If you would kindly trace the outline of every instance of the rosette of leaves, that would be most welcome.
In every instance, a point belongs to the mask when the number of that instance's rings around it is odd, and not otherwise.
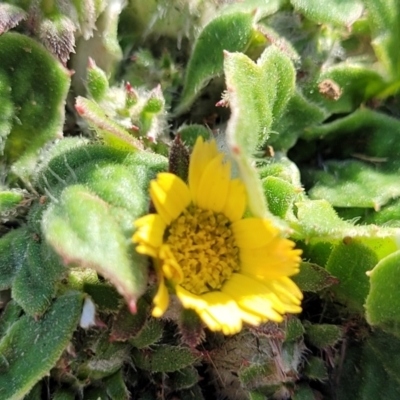
[[[104,141],[103,146],[80,139],[64,139],[51,148],[48,142],[61,130],[68,77],[65,70],[36,43],[21,34],[9,33],[0,36],[0,52],[7,64],[2,70],[0,131],[7,163],[32,192],[29,197],[18,191],[10,173],[0,199],[4,211],[19,216],[11,220],[2,214],[4,236],[0,240],[0,288],[13,298],[2,313],[0,327],[0,387],[6,397],[23,398],[28,392],[40,399],[41,387],[50,384],[54,398],[73,398],[79,391],[86,398],[126,398],[133,389],[143,398],[154,398],[161,389],[165,397],[200,398],[211,395],[261,399],[271,395],[275,398],[313,399],[320,395],[348,399],[399,398],[399,384],[394,356],[398,351],[398,231],[397,134],[399,126],[396,104],[398,93],[398,3],[378,1],[324,2],[294,0],[287,2],[248,1],[218,5],[211,14],[189,2],[183,12],[198,30],[191,42],[182,92],[170,117],[176,127],[186,121],[181,140],[189,146],[198,134],[209,136],[211,131],[188,124],[211,111],[218,115],[206,120],[221,131],[217,141],[226,151],[247,188],[250,214],[269,219],[302,248],[305,261],[295,281],[306,294],[300,319],[289,317],[282,326],[263,327],[226,338],[208,334],[203,344],[199,344],[203,336],[196,323],[187,330],[186,322],[160,321],[148,317],[152,292],[146,292],[149,261],[137,255],[131,242],[132,221],[149,210],[148,185],[157,172],[167,169],[167,161],[140,136],[159,137],[165,127],[164,98],[159,90],[143,91],[121,83],[110,86],[107,74],[117,58],[104,51],[105,64],[89,65],[87,84],[89,98],[78,97],[77,110]],[[120,24],[124,35],[133,18],[132,9],[147,17],[131,36],[136,38],[129,53],[145,46],[154,51],[151,35],[167,31],[162,20],[151,26],[152,17],[170,6],[131,2]],[[95,305],[90,320],[96,327],[86,331],[78,327],[84,298]],[[7,11],[12,17],[1,29],[9,29],[26,15],[10,6]],[[48,67],[49,72],[49,91],[39,73]],[[88,52],[78,47],[77,60],[84,60],[84,71]],[[230,107],[230,113],[213,107],[217,103]],[[40,164],[36,164],[37,151],[41,150]],[[184,30],[181,25],[175,36],[176,40]],[[199,372],[207,379],[198,384]],[[28,135],[32,126],[39,133]],[[41,382],[50,371],[50,381]],[[221,89],[227,89],[221,103]],[[17,210],[22,200],[24,212]],[[201,362],[206,368],[194,368]]]

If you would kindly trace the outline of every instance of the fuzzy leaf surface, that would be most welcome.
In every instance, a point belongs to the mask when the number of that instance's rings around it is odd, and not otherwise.
[[[5,112],[0,119],[1,134],[0,141],[0,150],[9,164],[13,164],[13,172],[23,178],[28,178],[37,156],[37,152],[45,143],[61,134],[64,117],[64,104],[70,81],[67,70],[48,53],[44,48],[31,38],[17,33],[6,33],[0,36],[0,58],[2,62],[0,66],[0,96],[3,102],[1,109]],[[45,70],[47,79],[42,78]],[[35,131],[33,136],[32,132],[33,126]]]
[[[324,199],[328,201],[335,207],[349,207],[372,208],[378,210],[391,200],[400,197],[400,185],[397,173],[390,173],[371,167],[363,162],[349,160],[340,162],[331,161],[326,163],[324,171],[316,174],[316,183],[309,193],[311,199]]]
[[[43,222],[43,227],[47,240],[63,259],[65,264],[76,264],[94,269],[106,278],[110,280],[127,302],[132,311],[136,309],[136,302],[138,298],[144,291],[146,279],[145,269],[146,259],[133,251],[133,245],[127,240],[115,218],[111,214],[111,206],[93,192],[80,185],[75,185],[67,188],[63,191],[59,202],[51,205],[46,212]]]
[[[332,285],[332,284],[339,283],[338,279],[333,276],[323,268],[315,264],[306,262],[302,262],[299,274],[296,275],[291,278],[299,287],[303,291],[316,293]]]
[[[195,44],[187,69],[183,94],[177,112],[181,112],[187,109],[190,105],[199,91],[204,87],[209,80],[217,75],[222,74],[224,61],[223,51],[238,52],[245,50],[251,40],[253,33],[253,15],[249,13],[237,12],[217,17],[204,27]]]
[[[23,398],[40,379],[48,374],[50,369],[54,366],[69,342],[76,327],[81,313],[82,295],[77,292],[69,292],[56,300],[43,318],[38,321],[26,315],[16,322],[2,339],[0,343],[0,353],[8,362],[8,369],[0,374],[0,394],[2,398],[18,400]]]
[[[296,10],[308,18],[318,23],[331,23],[349,26],[359,18],[363,11],[363,3],[358,0],[327,0],[323,2],[316,0],[291,0],[291,3]]]
[[[327,271],[339,279],[340,284],[332,287],[331,289],[336,295],[337,299],[348,307],[352,312],[364,313],[364,304],[369,291],[369,280],[366,273],[374,268],[378,261],[378,257],[370,248],[363,244],[354,240],[347,244],[343,243],[337,245],[333,250],[330,256],[326,267]]]
[[[398,280],[400,276],[400,252],[396,252],[381,260],[372,271],[370,275],[370,289],[366,303],[366,316],[369,323],[374,326],[377,326],[399,337],[400,337],[400,296],[397,287]]]
[[[242,53],[225,53],[224,69],[226,76],[226,82],[229,94],[229,101],[232,113],[227,128],[227,139],[249,194],[249,206],[253,214],[257,216],[265,216],[267,212],[260,182],[251,163],[251,158],[259,146],[265,143],[270,133],[270,129],[274,120],[280,117],[294,91],[295,79],[294,67],[290,59],[275,47],[271,46],[265,50],[256,64]]]

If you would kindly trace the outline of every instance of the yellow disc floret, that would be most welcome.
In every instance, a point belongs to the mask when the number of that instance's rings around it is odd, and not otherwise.
[[[239,250],[235,242],[228,218],[221,213],[216,213],[194,207],[189,207],[167,228],[165,243],[169,245],[170,249],[181,268],[184,276],[181,286],[195,294],[201,294],[216,289],[220,289],[224,281],[230,277],[234,271],[239,270]]]

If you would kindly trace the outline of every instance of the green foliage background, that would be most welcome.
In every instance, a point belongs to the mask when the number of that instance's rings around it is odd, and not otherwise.
[[[400,4],[398,0],[275,0],[215,1],[209,0],[139,1],[16,1],[0,3],[0,368],[0,399],[210,399],[357,399],[400,399],[400,382],[397,371],[400,358],[400,253],[399,112],[400,60],[398,52]],[[185,178],[190,150],[198,136],[215,138],[247,186],[250,214],[270,219],[304,251],[300,275],[293,277],[305,295],[301,316],[287,316],[281,325],[268,323],[227,338],[205,330],[194,313],[173,306],[162,320],[149,316],[156,283],[149,260],[137,253],[131,241],[134,220],[150,211],[148,185],[158,172],[170,170]]]

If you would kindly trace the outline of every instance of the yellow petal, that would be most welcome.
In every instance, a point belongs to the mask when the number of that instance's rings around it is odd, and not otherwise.
[[[173,174],[167,173],[161,173],[157,175],[157,180],[153,180],[150,184],[150,194],[157,211],[166,223],[168,225],[181,214],[186,207],[190,204],[191,198],[189,190],[187,186],[180,178]]]
[[[161,245],[159,252],[159,257],[162,262],[161,263],[162,272],[167,279],[172,281],[174,284],[178,284],[182,282],[184,278],[183,272],[180,266],[177,262],[169,246],[167,245]]]
[[[137,253],[150,256],[150,257],[157,258],[158,256],[158,249],[156,249],[148,245],[144,244],[137,245],[135,249]]]
[[[163,242],[163,237],[166,227],[164,220],[157,214],[149,214],[135,221],[135,226],[139,228],[134,234],[132,238],[133,242],[141,244],[147,244],[155,248],[160,247]]]
[[[154,306],[155,306],[151,314],[155,317],[161,317],[164,313],[168,307],[169,301],[169,296],[168,291],[163,278],[162,274],[160,274],[159,277],[159,285],[158,290],[153,300]]]
[[[229,191],[228,191],[226,203],[222,211],[227,218],[232,222],[237,221],[241,219],[245,211],[247,201],[246,190],[244,185],[239,179],[235,179],[230,181]]]
[[[253,249],[265,246],[279,233],[279,230],[272,225],[270,221],[264,219],[258,218],[246,218],[234,222],[231,226],[235,237],[236,243],[240,249]]]
[[[282,276],[290,276],[299,272],[300,259],[298,250],[293,250],[294,243],[288,240],[277,237],[271,241],[268,245],[260,248],[252,249],[240,249],[240,258],[241,270],[250,273],[272,279],[280,278]],[[286,249],[283,251],[281,242],[286,245]]]
[[[207,307],[199,313],[200,316],[210,329],[215,331],[220,330],[226,335],[237,333],[242,329],[242,315],[234,300],[229,296],[219,291],[212,291],[214,292],[209,292],[200,296],[203,300],[207,302]],[[210,316],[217,323],[208,323],[209,319]]]
[[[212,160],[208,164],[203,172],[200,183],[197,190],[197,204],[200,208],[213,211],[217,213],[222,212],[226,204],[230,183],[230,162],[223,163],[224,154],[219,154]]]
[[[296,299],[301,300],[303,299],[303,295],[299,288],[298,287],[290,278],[286,277],[281,277],[280,279],[272,281],[270,282],[273,284],[273,288],[277,290],[277,292],[288,293],[289,293],[295,297]]]
[[[176,294],[183,306],[183,307],[192,309],[199,313],[205,308],[207,307],[207,302],[203,300],[200,296],[194,294],[188,291],[178,284],[175,288]]]
[[[204,170],[210,161],[218,155],[218,151],[217,149],[216,142],[213,140],[207,143],[203,143],[203,138],[199,136],[194,147],[193,151],[191,155],[189,169],[189,185],[190,191],[192,195],[192,199],[193,203],[197,205],[197,193],[198,189]]]
[[[280,313],[284,313],[284,309],[283,305],[277,296],[266,286],[257,280],[244,275],[235,273],[231,277],[227,282],[225,282],[221,289],[222,292],[227,294],[233,298],[239,306],[245,311],[252,314],[263,317],[264,320],[273,320],[279,322],[283,319]]]

